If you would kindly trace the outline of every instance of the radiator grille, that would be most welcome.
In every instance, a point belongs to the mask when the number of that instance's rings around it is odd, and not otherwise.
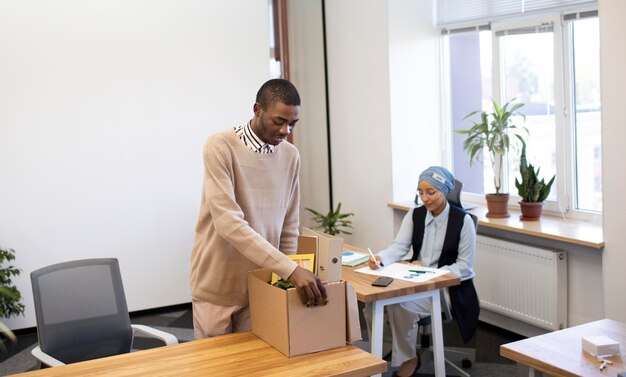
[[[557,330],[567,326],[567,261],[565,252],[548,250],[483,236],[477,236],[475,267],[476,275],[475,282],[482,308],[549,330]]]

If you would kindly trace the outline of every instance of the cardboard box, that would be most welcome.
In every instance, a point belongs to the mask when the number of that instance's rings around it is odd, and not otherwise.
[[[347,302],[352,301],[356,305],[356,296],[351,288],[347,288],[347,283],[342,281],[327,284],[326,288],[329,302],[324,306],[314,307],[306,307],[302,303],[296,289],[284,290],[270,285],[271,271],[263,269],[248,272],[248,285],[252,327],[252,332],[285,355],[289,357],[345,346],[347,340],[352,341],[360,339],[360,329],[358,314],[358,309],[346,309]],[[359,334],[354,334],[358,326]],[[356,321],[353,317],[356,312]],[[349,290],[353,293],[345,293]]]
[[[317,238],[317,246],[316,273],[320,279],[330,282],[336,282],[341,280],[341,259],[343,248],[343,238],[330,235],[303,227],[302,232],[302,236],[315,237]]]

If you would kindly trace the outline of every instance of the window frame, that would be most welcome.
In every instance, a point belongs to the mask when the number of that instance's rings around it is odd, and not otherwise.
[[[555,112],[556,166],[558,177],[552,190],[556,190],[557,200],[544,201],[545,212],[569,218],[596,221],[602,219],[602,212],[576,209],[576,175],[575,118],[574,89],[575,81],[573,68],[574,60],[572,41],[573,24],[577,19],[564,20],[564,14],[574,13],[571,9],[567,11],[553,12],[544,14],[518,17],[490,22],[492,57],[492,93],[501,103],[504,99],[502,80],[504,74],[501,69],[499,40],[496,34],[500,31],[536,26],[544,22],[551,22],[553,26],[553,48]],[[442,119],[444,126],[441,134],[448,143],[445,155],[449,166],[453,166],[452,133],[452,123],[449,112],[451,98],[449,48],[446,32],[442,33],[441,53],[443,77]],[[484,203],[484,194],[470,193],[463,193],[464,202]],[[507,187],[511,198],[509,208],[519,208],[519,199],[515,187]],[[597,8],[576,9],[575,12],[596,11]],[[505,175],[509,175],[507,167]]]

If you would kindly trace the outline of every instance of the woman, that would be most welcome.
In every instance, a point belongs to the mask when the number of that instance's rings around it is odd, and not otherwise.
[[[475,252],[475,226],[471,217],[458,207],[450,205],[446,199],[448,192],[454,188],[454,176],[444,167],[432,166],[420,174],[418,185],[418,193],[424,205],[410,210],[404,218],[396,238],[387,249],[381,251],[368,261],[369,268],[374,269],[409,258],[411,247],[415,251],[410,258],[410,262],[428,267],[444,269],[459,276],[462,281],[461,285],[450,288],[445,295],[454,312],[465,343],[470,340],[475,331],[479,314],[478,299],[472,281],[474,276],[473,263]],[[419,320],[430,315],[431,299],[420,299],[387,306],[386,315],[392,332],[392,367],[400,366],[393,376],[414,376],[421,364],[416,348]],[[369,326],[371,322],[371,310],[367,307],[364,313]]]

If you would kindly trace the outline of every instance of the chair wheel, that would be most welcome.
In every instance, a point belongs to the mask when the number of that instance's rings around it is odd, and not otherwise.
[[[472,361],[470,359],[466,358],[464,358],[463,360],[462,358],[461,364],[462,368],[466,369],[471,368],[472,364]]]

